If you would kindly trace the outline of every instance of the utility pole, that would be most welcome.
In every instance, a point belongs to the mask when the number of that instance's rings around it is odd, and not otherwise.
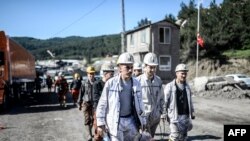
[[[197,22],[197,26],[196,41],[197,43],[196,54],[197,52],[196,57],[196,77],[198,77],[198,64],[199,58],[198,60],[199,52],[199,45],[197,41],[198,36],[199,32],[200,20],[200,0],[198,0],[198,7]]]
[[[124,10],[125,12],[124,7],[124,0],[121,0],[121,4],[122,8],[121,7],[122,11],[122,26],[121,41],[121,53],[124,53],[126,51],[125,46],[125,14]]]

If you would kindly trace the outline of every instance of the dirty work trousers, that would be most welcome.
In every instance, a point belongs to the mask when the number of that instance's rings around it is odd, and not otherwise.
[[[83,107],[84,121],[85,119],[84,123],[85,127],[86,128],[88,132],[88,136],[91,136],[92,138],[92,128],[94,120],[94,111],[93,104],[90,102],[85,102],[83,103]]]
[[[169,137],[171,141],[185,141],[187,140],[188,130],[189,132],[192,128],[192,124],[191,120],[188,115],[179,115],[178,118],[178,122],[172,123],[170,123],[170,137]]]
[[[118,134],[117,136],[111,135],[110,138],[111,136],[111,141],[133,141],[136,136],[137,134],[138,136],[139,130],[138,132],[138,127],[136,127],[136,125],[135,120],[133,116],[128,116],[130,117],[120,117],[120,121],[118,127]]]
[[[146,127],[148,132],[150,133],[152,137],[154,137],[158,124],[159,126],[160,120],[160,114],[156,115],[158,114],[155,114],[155,112],[151,112],[148,117],[147,119],[147,123]]]
[[[60,104],[66,104],[66,95],[68,91],[67,89],[65,90],[60,90],[58,93],[58,99]]]

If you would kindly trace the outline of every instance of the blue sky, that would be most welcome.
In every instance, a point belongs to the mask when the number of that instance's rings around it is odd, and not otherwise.
[[[12,37],[23,37],[23,36],[41,39],[46,39],[56,37],[78,36],[87,37],[120,33],[122,31],[121,8],[121,0],[0,0],[0,30],[4,30],[6,34]],[[137,22],[143,18],[147,18],[154,22],[164,19],[166,14],[172,14],[176,16],[180,9],[180,5],[182,1],[188,5],[189,0],[124,0],[125,4],[125,12],[126,30],[132,29],[137,26]],[[207,7],[211,0],[203,0],[203,6]],[[224,0],[216,0],[218,4]]]

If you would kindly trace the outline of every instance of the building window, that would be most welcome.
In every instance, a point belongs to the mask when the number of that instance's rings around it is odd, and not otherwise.
[[[130,36],[130,45],[134,45],[134,37],[132,33]]]
[[[146,30],[142,30],[141,33],[141,43],[146,43]]]
[[[159,70],[162,71],[170,71],[171,69],[171,56],[167,55],[160,55],[159,58]]]
[[[159,42],[162,43],[166,44],[170,44],[171,35],[171,31],[169,27],[165,27],[163,28],[159,28]]]

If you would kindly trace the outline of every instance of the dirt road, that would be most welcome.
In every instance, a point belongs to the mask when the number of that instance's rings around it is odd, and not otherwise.
[[[223,138],[224,132],[223,132],[225,123],[226,124],[245,124],[250,125],[250,100],[248,99],[232,99],[214,98],[210,98],[194,97],[193,99],[196,112],[196,118],[193,122],[194,126],[194,128],[190,133],[190,139],[193,140],[208,140],[206,141],[215,140],[223,140]]]
[[[223,141],[224,131],[224,125],[229,124],[231,124],[250,125],[250,100],[248,99],[229,99],[217,98],[193,97],[193,100],[195,109],[195,113],[196,117],[193,121],[193,128],[189,133],[189,141]],[[156,137],[157,139],[161,139],[162,138],[160,132],[160,125],[157,129],[158,133]],[[168,125],[167,125],[165,130],[167,131],[166,136],[168,135],[169,131]],[[161,122],[161,127],[163,131],[163,122]]]
[[[44,93],[35,97],[25,98],[21,104],[12,108],[9,112],[0,114],[0,141],[68,141],[72,140],[79,141],[85,141],[85,134],[86,132],[83,127],[82,113],[78,109],[73,107],[70,95],[68,95],[69,101],[68,99],[69,106],[65,109],[60,108],[55,94],[53,95]],[[223,124],[246,124],[250,125],[250,99],[235,100],[216,98],[193,97],[194,104],[196,112],[196,118],[193,122],[194,126],[193,130],[189,134],[189,141],[197,141],[201,140],[210,141],[223,141]],[[160,126],[158,126],[157,132],[155,138],[156,140],[167,139],[169,131],[167,123],[164,130],[163,123],[162,121]],[[161,133],[165,131],[162,135]]]
[[[57,99],[57,95],[55,94],[42,93],[33,97],[23,98],[22,102],[14,107],[8,112],[0,114],[0,123],[6,128],[1,130],[0,131],[0,141],[68,141],[72,140],[79,141],[84,141],[84,134],[82,114],[77,108],[73,107],[72,99],[68,93],[68,108],[61,108],[58,103]]]

